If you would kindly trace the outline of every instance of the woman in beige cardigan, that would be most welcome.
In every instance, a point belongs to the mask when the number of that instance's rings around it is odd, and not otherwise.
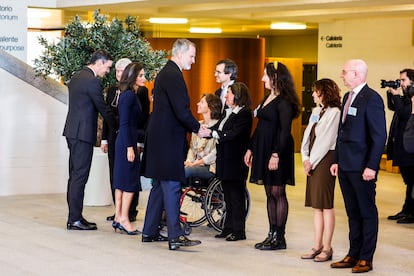
[[[317,262],[321,262],[331,260],[333,252],[331,244],[335,224],[334,201],[334,197],[335,177],[331,175],[329,168],[332,163],[340,117],[340,90],[335,82],[329,79],[316,80],[313,86],[313,99],[317,106],[314,108],[309,120],[309,124],[305,130],[301,148],[302,160],[307,179],[305,206],[314,208],[314,245],[310,252],[301,256],[302,259],[313,259]]]
[[[216,150],[216,139],[214,138],[209,139],[205,138],[199,138],[196,133],[193,133],[191,139],[187,156],[187,158],[184,163],[185,167],[185,176],[188,180],[189,177],[195,177],[203,179],[211,179],[215,174]],[[220,118],[222,105],[220,98],[213,94],[204,94],[197,104],[197,113],[203,115],[203,120],[199,122],[209,128],[216,124]]]

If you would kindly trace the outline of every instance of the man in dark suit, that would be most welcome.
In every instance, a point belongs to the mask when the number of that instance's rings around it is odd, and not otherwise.
[[[216,79],[216,82],[220,84],[220,88],[215,91],[215,95],[219,97],[221,97],[220,98],[222,102],[222,110],[226,109],[225,108],[225,103],[226,101],[225,96],[227,95],[227,91],[229,86],[234,83],[237,78],[238,72],[238,67],[236,63],[232,60],[227,58],[228,59],[224,59],[217,62],[215,71],[214,75]]]
[[[103,87],[99,77],[103,77],[108,73],[113,62],[111,57],[106,51],[100,50],[92,54],[90,64],[86,66],[73,76],[68,86],[69,90],[69,97],[68,112],[64,129],[63,134],[66,138],[69,150],[69,175],[67,191],[67,199],[69,210],[67,225],[67,230],[97,230],[96,224],[88,221],[82,216],[85,185],[88,179],[93,155],[93,148],[96,142],[97,136],[97,128],[98,110],[112,129],[115,127],[115,119],[113,114],[105,103],[102,91]]]
[[[377,174],[386,139],[386,129],[384,104],[380,95],[366,84],[366,78],[368,69],[366,63],[362,60],[356,59],[347,61],[344,66],[341,75],[345,86],[351,90],[345,94],[341,114],[342,119],[339,126],[334,160],[330,170],[333,176],[338,176],[348,218],[350,247],[347,256],[340,261],[331,264],[331,268],[352,268],[353,273],[369,272],[373,268],[372,263],[378,235],[378,212],[375,202]]]
[[[182,70],[190,70],[195,60],[196,49],[194,44],[186,39],[179,39],[174,42],[172,49],[172,57],[158,74],[154,84],[154,97],[153,110],[148,124],[141,170],[145,176],[153,179],[153,185],[149,197],[146,212],[142,238],[142,242],[167,241],[167,237],[160,236],[158,227],[160,223],[163,210],[165,208],[168,232],[169,250],[175,250],[182,246],[190,246],[202,243],[196,240],[190,240],[185,236],[179,220],[180,208],[181,183],[185,182],[184,165],[186,150],[186,132],[189,131],[197,133],[200,128],[200,124],[192,115],[189,107],[190,103],[187,88],[183,77]]]
[[[414,201],[411,195],[414,185],[414,154],[406,151],[403,145],[403,137],[406,126],[411,114],[411,99],[412,95],[409,93],[414,81],[414,69],[404,69],[400,71],[400,81],[401,87],[394,89],[391,86],[387,92],[387,104],[389,109],[394,112],[389,133],[387,145],[387,159],[392,161],[393,166],[398,166],[404,182],[406,186],[405,193],[405,199],[401,211],[394,215],[387,216],[389,220],[395,220],[400,224],[414,223]]]

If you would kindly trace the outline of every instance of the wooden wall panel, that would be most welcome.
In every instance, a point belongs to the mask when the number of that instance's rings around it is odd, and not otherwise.
[[[225,58],[229,58],[235,61],[239,68],[238,81],[244,82],[250,89],[252,96],[253,104],[252,108],[255,108],[263,97],[264,93],[264,87],[261,81],[264,67],[265,53],[265,42],[263,38],[256,39],[236,38],[206,38],[202,39],[189,39],[196,44],[196,62],[189,71],[183,71],[190,97],[192,113],[196,116],[196,105],[203,93],[213,93],[220,85],[216,83],[214,74],[216,62]],[[152,48],[156,50],[165,50],[170,51],[175,38],[148,38]],[[150,90],[153,84],[148,84]]]

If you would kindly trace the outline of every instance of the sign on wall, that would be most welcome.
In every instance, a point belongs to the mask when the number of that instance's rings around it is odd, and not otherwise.
[[[0,49],[5,51],[14,56],[25,62],[26,62],[27,50],[27,4],[26,0],[2,0],[0,3]]]
[[[320,38],[321,41],[325,43],[325,48],[342,48],[343,44],[343,37],[340,35],[322,35]]]

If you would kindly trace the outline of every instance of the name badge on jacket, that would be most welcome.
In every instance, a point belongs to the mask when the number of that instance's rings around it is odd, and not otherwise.
[[[315,123],[317,123],[318,122],[320,117],[318,116],[320,115],[312,114],[311,113],[310,122]]]
[[[349,107],[348,111],[348,115],[355,116],[357,115],[357,108],[353,107]]]

